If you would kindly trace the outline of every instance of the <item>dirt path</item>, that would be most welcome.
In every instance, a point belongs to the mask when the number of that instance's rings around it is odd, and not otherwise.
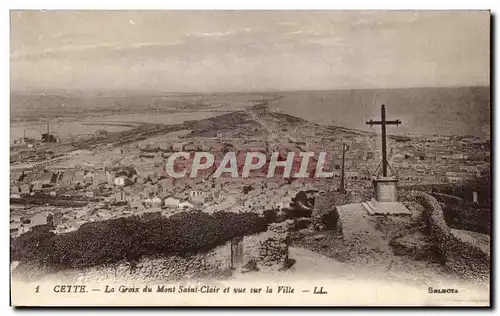
[[[380,262],[373,262],[369,264],[353,264],[349,262],[341,262],[310,250],[296,247],[289,247],[289,257],[297,261],[289,270],[268,272],[261,271],[243,274],[239,273],[235,274],[233,278],[238,281],[263,280],[279,282],[294,281],[313,281],[319,284],[317,280],[323,280],[325,284],[331,284],[332,281],[341,283],[346,282],[362,283],[366,286],[373,287],[389,285],[400,286],[408,286],[425,292],[428,287],[451,287],[475,292],[483,297],[487,297],[489,289],[487,285],[463,280],[453,275],[444,274],[433,266],[406,263],[407,268],[403,269],[397,263],[388,269]]]

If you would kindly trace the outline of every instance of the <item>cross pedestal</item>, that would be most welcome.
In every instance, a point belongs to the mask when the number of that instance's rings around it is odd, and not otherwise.
[[[396,177],[373,177],[374,197],[369,201],[361,203],[369,215],[411,215],[411,213],[402,203],[398,202],[397,185],[398,181]]]
[[[372,180],[375,193],[375,198],[377,202],[398,202],[397,185],[398,181],[396,177],[377,177]]]

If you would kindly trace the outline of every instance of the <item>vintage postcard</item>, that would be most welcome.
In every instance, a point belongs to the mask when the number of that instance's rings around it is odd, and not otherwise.
[[[10,12],[10,248],[11,301],[13,306],[490,306],[491,159],[490,11],[88,11],[14,10]]]

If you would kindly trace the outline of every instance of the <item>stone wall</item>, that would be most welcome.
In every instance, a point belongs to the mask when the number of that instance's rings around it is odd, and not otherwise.
[[[281,269],[286,269],[288,262],[289,232],[289,227],[286,225],[270,225],[268,231],[262,235],[259,244],[258,264],[261,266],[274,267]]]
[[[320,218],[326,214],[327,214],[333,211],[336,207],[338,198],[336,192],[329,191],[331,192],[326,192],[315,197],[315,199],[313,211],[311,215],[313,217]]]
[[[445,222],[443,211],[438,201],[432,196],[426,193],[419,191],[415,191],[411,193],[417,202],[423,205],[425,209],[425,217],[429,235],[432,242],[440,254],[446,266],[455,272],[467,278],[484,279],[488,277],[490,272],[490,256],[489,251],[479,245],[474,238],[464,239],[457,233],[458,231],[452,231]]]
[[[184,257],[173,255],[173,256],[153,258],[143,258],[135,263],[125,262],[125,261],[114,264],[88,268],[67,270],[54,273],[38,267],[29,265],[15,271],[11,276],[17,280],[34,281],[40,281],[57,279],[63,282],[79,282],[83,283],[96,282],[141,282],[139,283],[177,280],[188,278],[196,278],[208,276],[217,277],[230,275],[230,249],[229,244],[221,246],[205,254],[198,254]]]
[[[314,211],[313,209],[312,216],[315,229],[320,230],[326,229],[330,230],[341,231],[339,216],[337,208],[337,205],[344,205],[350,199],[350,195],[338,193],[339,192],[327,192],[317,196],[315,200]]]

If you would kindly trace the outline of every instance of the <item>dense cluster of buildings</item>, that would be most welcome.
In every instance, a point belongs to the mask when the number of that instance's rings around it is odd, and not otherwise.
[[[221,211],[252,212],[260,213],[267,209],[278,209],[289,206],[292,198],[300,191],[312,189],[329,190],[338,189],[342,175],[349,191],[362,191],[371,188],[371,179],[381,160],[380,148],[377,138],[360,134],[330,140],[323,137],[308,137],[306,141],[298,140],[238,139],[224,138],[224,133],[218,133],[216,138],[189,139],[154,145],[117,148],[114,153],[119,159],[117,163],[105,165],[76,166],[71,168],[56,168],[44,167],[12,171],[10,181],[11,199],[38,198],[49,204],[58,199],[85,201],[85,207],[34,207],[32,215],[12,216],[11,233],[17,235],[32,227],[33,223],[44,223],[43,218],[52,217],[58,233],[77,229],[82,223],[146,213],[159,213],[166,216],[188,209],[198,209],[209,213]],[[471,138],[437,137],[398,141],[389,138],[388,147],[390,151],[388,158],[401,183],[433,183],[460,182],[489,172],[489,142]],[[285,158],[287,151],[327,152],[325,169],[334,172],[331,178],[284,179],[279,177],[263,178],[267,171],[265,166],[251,177],[243,178],[220,177],[215,179],[209,177],[224,154],[229,151],[238,153],[238,159],[243,159],[248,151],[262,152],[268,157],[278,150]],[[181,151],[193,153],[199,151],[210,152],[216,157],[214,167],[203,171],[194,178],[187,177],[178,179],[167,177],[166,162],[170,154]],[[189,168],[188,161],[178,160],[175,168]],[[348,147],[343,159],[343,143]],[[32,216],[30,223],[25,216]],[[314,166],[314,159],[309,163]]]
[[[457,183],[472,179],[490,173],[490,145],[488,141],[472,137],[432,137],[428,138],[413,138],[409,140],[388,139],[388,161],[401,184]],[[362,135],[360,136],[352,136],[333,141],[331,145],[326,145],[327,150],[332,153],[330,162],[334,172],[334,180],[340,183],[342,160],[342,143],[347,143],[348,149],[345,154],[344,170],[344,176],[348,187],[354,190],[369,186],[372,178],[382,159],[379,140],[375,137],[371,138]],[[308,143],[308,148],[322,150],[326,146],[319,141]]]

